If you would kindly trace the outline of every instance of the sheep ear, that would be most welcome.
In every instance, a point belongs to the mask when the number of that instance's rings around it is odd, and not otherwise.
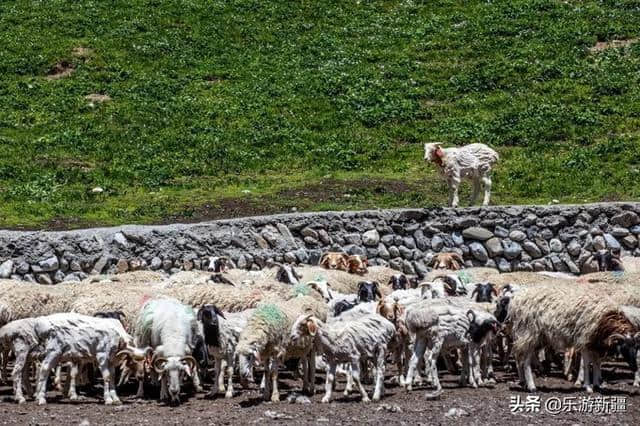
[[[315,322],[312,317],[308,317],[306,323],[307,328],[310,336],[315,336],[317,331],[317,326],[315,323]]]
[[[215,311],[217,315],[221,316],[223,319],[227,319],[226,318],[221,310],[217,307],[215,307]]]
[[[326,253],[322,255],[319,261],[319,265],[324,265],[327,261],[328,257],[328,253]]]
[[[444,153],[440,144],[436,144],[435,146],[434,155],[440,158],[442,158],[444,155]]]

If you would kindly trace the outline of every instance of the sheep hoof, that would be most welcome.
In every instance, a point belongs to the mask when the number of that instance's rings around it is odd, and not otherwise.
[[[271,397],[271,401],[274,402],[280,402],[280,398],[278,393],[273,393]]]
[[[73,401],[77,401],[79,398],[77,394],[73,394],[69,396],[69,399]]]
[[[586,388],[586,392],[588,393],[592,393],[594,392],[593,387],[589,386],[587,387]]]
[[[23,404],[26,403],[26,399],[23,397],[19,397],[17,400],[18,405],[19,404]]]
[[[363,403],[369,403],[372,401],[367,397],[363,397],[362,400]]]
[[[634,381],[633,385],[631,386],[636,387],[640,387],[640,381]]]
[[[114,402],[112,401],[114,400],[108,399],[105,400],[105,405],[113,405]]]
[[[225,398],[232,398],[233,396],[233,391],[230,391],[225,393]]]
[[[330,402],[330,398],[328,396],[324,396],[321,400],[322,403],[328,403]]]
[[[47,403],[45,398],[39,398],[37,403],[39,404],[37,405],[46,405]]]

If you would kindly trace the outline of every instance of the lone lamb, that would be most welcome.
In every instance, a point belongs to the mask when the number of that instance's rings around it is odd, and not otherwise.
[[[460,183],[462,178],[470,178],[473,183],[473,191],[471,202],[473,206],[480,191],[480,185],[484,187],[484,194],[483,205],[485,206],[489,204],[492,181],[490,175],[493,165],[500,159],[496,152],[484,144],[476,143],[457,148],[447,148],[443,149],[439,143],[425,143],[424,148],[424,160],[433,162],[437,165],[440,173],[444,175],[450,190],[449,203],[450,207],[457,207],[459,202],[458,192]]]

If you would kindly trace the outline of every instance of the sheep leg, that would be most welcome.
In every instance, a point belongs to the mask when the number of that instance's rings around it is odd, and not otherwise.
[[[374,401],[379,401],[381,397],[384,392],[384,382],[385,360],[385,351],[382,347],[377,354],[376,365],[376,377],[375,388],[374,393],[372,399]]]
[[[484,189],[484,193],[483,206],[485,206],[489,205],[490,199],[490,194],[492,185],[492,181],[487,171],[483,177],[482,176],[482,181]]]
[[[589,367],[592,361],[591,354],[590,352],[585,350],[586,351],[582,351],[583,375],[584,373],[584,386],[587,393],[593,393],[593,386],[591,382],[591,378],[589,372]]]
[[[203,388],[200,381],[200,379],[199,370],[197,366],[192,373],[192,379],[195,392],[203,392]]]
[[[116,392],[115,381],[115,366],[111,365],[109,365],[109,371],[110,377],[109,375],[110,394],[112,401],[113,399],[114,404],[118,404],[118,405],[122,404]]]
[[[64,388],[62,380],[62,365],[58,365],[55,370],[54,379],[53,385],[56,390],[60,392],[64,392]]]
[[[278,359],[274,357],[271,367],[270,375],[271,374],[272,385],[271,402],[279,402],[280,400],[279,392],[278,387]]]
[[[228,376],[228,380],[227,387],[225,395],[225,398],[229,398],[233,397],[233,375],[234,371],[233,364],[233,354],[227,358],[227,364],[225,370],[226,368],[226,373]]]
[[[351,368],[353,380],[361,394],[362,398],[362,402],[366,403],[371,401],[370,400],[362,384],[360,374],[360,364],[359,360],[353,360],[351,363]]]
[[[599,388],[603,387],[602,379],[601,374],[601,362],[600,357],[595,354],[594,355],[592,359],[593,371],[593,383],[594,387]]]
[[[330,402],[332,395],[333,386],[335,378],[337,364],[330,360],[326,374],[325,393],[321,401],[322,403],[326,403]]]
[[[36,397],[38,405],[46,405],[46,399],[45,397],[49,373],[57,364],[61,354],[58,350],[52,350],[48,352],[41,364],[38,374],[38,382],[36,392],[38,397]]]
[[[409,362],[409,366],[405,380],[402,384],[408,391],[412,391],[412,385],[417,366],[419,361],[424,355],[426,348],[426,338],[416,336],[416,339],[414,345],[414,351]]]
[[[477,176],[473,176],[472,179],[473,190],[470,202],[470,205],[474,205],[476,201],[480,191],[480,178]]]
[[[450,189],[450,196],[449,203],[451,207],[457,207],[459,203],[459,196],[458,194],[460,182],[460,177],[454,174],[448,181]]]
[[[316,366],[315,363],[316,357],[315,352],[313,349],[309,355],[308,362],[309,363],[308,372],[309,377],[308,379],[309,387],[308,392],[312,395],[316,394],[315,393]]]
[[[22,389],[24,376],[25,365],[27,364],[28,354],[25,350],[15,350],[16,355],[14,365],[12,372],[12,376],[14,395],[16,401],[20,404],[26,403],[26,399],[24,397]]]
[[[588,368],[585,370],[584,363],[584,359],[580,354],[580,360],[578,364],[578,373],[575,384],[576,387],[581,387],[584,382],[585,372],[588,374],[589,373]]]
[[[305,393],[307,392],[309,385],[308,381],[309,379],[308,370],[309,366],[308,364],[308,360],[305,356],[300,359],[301,363],[302,369],[302,380],[303,378],[302,392]]]
[[[142,378],[138,380],[138,386],[136,394],[136,398],[142,399],[144,396],[144,379]]]
[[[345,396],[349,395],[349,393],[353,391],[353,380],[352,371],[350,365],[346,365],[347,370],[346,371],[346,383],[345,387],[344,392],[343,392]]]
[[[161,378],[161,382],[160,399],[162,401],[169,399],[169,396],[167,386],[167,378],[165,374],[162,374]]]
[[[76,379],[78,372],[78,364],[74,361],[70,366],[68,382],[69,382],[69,386],[68,397],[72,400],[77,400],[78,396],[76,390]]]
[[[432,348],[430,352],[431,352],[431,358],[430,362],[431,366],[431,371],[433,382],[434,387],[435,385],[436,391],[440,391],[442,388],[439,380],[437,366],[437,360],[440,355],[441,350],[443,345],[442,339],[437,339],[434,343]],[[465,370],[463,367],[463,371]]]
[[[8,375],[8,368],[9,354],[9,350],[4,350],[2,353],[2,361],[1,376],[0,380],[3,382],[7,381]]]
[[[117,402],[113,400],[110,390],[110,386],[112,378],[110,371],[107,358],[104,354],[100,354],[96,356],[103,381],[103,394],[105,405],[111,405]]]
[[[263,380],[264,384],[263,391],[263,398],[266,402],[271,398],[271,379],[270,360],[267,359],[264,363]]]
[[[536,390],[535,384],[532,371],[532,366],[531,368],[533,354],[530,352],[526,354],[524,360],[524,364],[522,368],[526,389],[530,392],[535,392]]]

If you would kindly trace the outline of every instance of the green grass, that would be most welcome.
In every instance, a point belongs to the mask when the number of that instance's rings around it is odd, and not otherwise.
[[[596,42],[640,37],[640,9],[636,0],[356,1],[193,0],[189,1],[1,1],[0,7],[0,227],[47,227],[57,220],[63,228],[93,224],[148,223],[225,213],[224,203],[247,204],[259,211],[342,209],[432,205],[446,202],[446,189],[431,166],[423,164],[421,143],[433,140],[456,145],[481,141],[496,148],[502,157],[494,177],[494,203],[580,202],[616,199],[637,199],[640,195],[640,43],[591,53]],[[320,188],[327,181],[344,184],[344,192],[319,197],[298,195],[291,189]],[[75,68],[70,76],[58,79],[45,78],[56,64],[66,62]],[[112,100],[92,105],[84,96],[95,93],[109,95]],[[76,47],[92,49],[86,56],[73,55]],[[379,182],[374,189],[350,183]],[[105,189],[101,195],[90,192],[96,185]],[[406,187],[393,189],[393,183],[406,182]],[[210,213],[198,213],[208,204]]]

